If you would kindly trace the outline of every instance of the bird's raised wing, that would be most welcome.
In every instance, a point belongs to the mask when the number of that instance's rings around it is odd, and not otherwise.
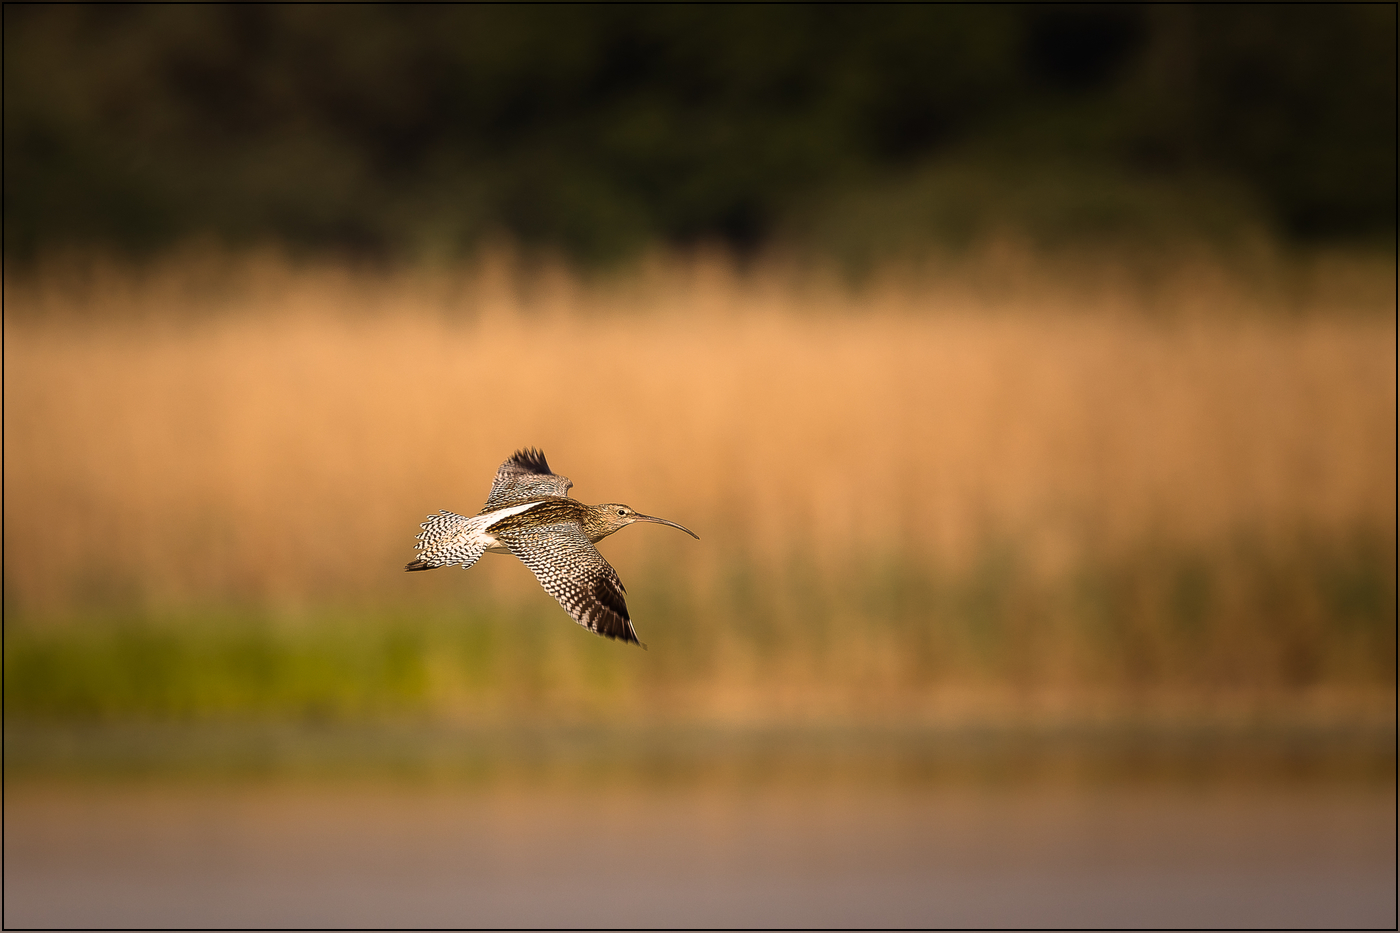
[[[542,452],[534,448],[526,448],[516,452],[499,467],[491,491],[481,512],[486,512],[514,502],[542,496],[566,496],[573,483],[566,477],[552,473]]]
[[[575,522],[561,523],[499,531],[495,534],[535,575],[541,584],[579,624],[602,636],[640,645],[630,619],[625,599],[625,590],[616,572],[590,542],[581,525]]]

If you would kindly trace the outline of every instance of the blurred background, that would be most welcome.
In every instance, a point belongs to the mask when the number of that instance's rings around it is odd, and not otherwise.
[[[4,631],[6,924],[24,926],[1048,926],[1382,926],[1394,923],[1396,624],[1396,11],[1392,6],[12,6],[4,15]],[[539,445],[584,502],[619,501],[692,527],[701,541],[645,524],[607,538],[645,653],[578,628],[513,558],[405,576],[418,521],[439,508],[475,512],[501,460]]]

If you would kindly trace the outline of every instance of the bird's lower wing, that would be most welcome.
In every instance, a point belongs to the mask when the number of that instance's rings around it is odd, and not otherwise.
[[[615,570],[594,547],[578,523],[569,522],[497,533],[497,537],[533,572],[541,584],[579,624],[600,635],[626,642],[640,644],[632,625],[626,604],[624,588]]]
[[[463,516],[442,509],[438,515],[430,516],[421,526],[422,530],[416,537],[418,558],[404,569],[411,570],[431,569],[460,563],[464,569],[470,568],[484,553],[487,543],[481,536],[484,524],[480,518]]]

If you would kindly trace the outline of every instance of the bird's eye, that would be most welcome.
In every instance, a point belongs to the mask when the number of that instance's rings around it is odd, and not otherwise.
[[[626,509],[619,508],[618,511],[619,516],[625,516],[627,513]]]

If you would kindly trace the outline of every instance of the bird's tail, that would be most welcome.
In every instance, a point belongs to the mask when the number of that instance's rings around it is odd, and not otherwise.
[[[480,534],[493,520],[492,516],[464,516],[441,509],[438,515],[430,516],[420,526],[423,530],[416,537],[418,558],[404,567],[406,571],[426,570],[458,564],[464,568],[470,568],[480,557],[492,540]]]

